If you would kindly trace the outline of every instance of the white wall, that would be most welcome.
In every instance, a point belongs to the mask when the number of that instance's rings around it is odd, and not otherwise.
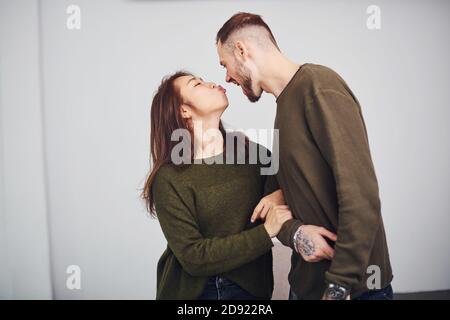
[[[234,1],[42,0],[40,4],[41,32],[37,35],[37,1],[1,1],[1,81],[0,85],[3,164],[2,179],[3,210],[0,230],[10,243],[8,252],[0,243],[0,258],[7,256],[16,270],[0,272],[0,297],[18,297],[35,296],[35,286],[5,289],[3,282],[20,283],[18,276],[33,274],[35,266],[27,264],[29,260],[52,262],[52,268],[40,265],[51,274],[55,298],[154,298],[156,283],[156,263],[166,244],[157,222],[148,218],[138,197],[148,166],[149,105],[153,94],[162,76],[181,68],[189,69],[205,78],[223,84],[225,73],[218,65],[214,42],[217,29],[236,11],[248,11],[262,14],[272,29],[282,50],[297,62],[314,62],[332,67],[344,77],[362,104],[381,190],[383,211],[395,276],[394,285],[398,292],[450,289],[449,210],[450,164],[449,93],[450,73],[448,33],[450,23],[447,16],[450,5],[447,1],[376,1],[382,11],[382,29],[377,31],[366,29],[366,9],[372,2],[360,1]],[[236,87],[227,84],[230,107],[224,115],[225,122],[239,128],[272,128],[275,111],[275,100],[266,94],[257,104],[250,104]],[[78,264],[82,271],[82,290],[67,290],[65,286],[67,265]],[[75,3],[81,7],[81,30],[67,30],[66,25],[66,7]],[[35,259],[35,254],[45,258],[46,212],[50,222],[51,259]],[[41,296],[48,297],[50,293],[48,277],[42,277]],[[39,36],[41,37],[42,66],[37,65]],[[31,233],[25,215],[38,227]],[[43,106],[39,105],[39,88],[43,89]],[[25,244],[38,246],[40,250],[24,249]],[[22,200],[25,185],[27,202]]]
[[[0,298],[48,299],[52,297],[50,276],[49,234],[47,226],[47,212],[44,177],[45,177],[40,80],[38,20],[38,7],[35,1],[0,1],[0,156]]]

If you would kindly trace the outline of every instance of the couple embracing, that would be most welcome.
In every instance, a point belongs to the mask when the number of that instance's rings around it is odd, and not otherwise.
[[[276,114],[274,126],[278,136],[271,159],[278,162],[278,170],[270,174],[261,174],[270,164],[260,155],[271,154],[264,147],[248,139],[225,130],[220,118],[228,106],[226,91],[223,87],[186,72],[178,72],[163,79],[153,99],[151,107],[151,152],[153,164],[142,192],[150,213],[157,217],[168,244],[157,265],[157,299],[241,299],[245,300],[270,299],[273,291],[272,249],[275,236],[284,245],[292,248],[291,267],[288,277],[290,285],[289,300],[314,299],[392,299],[392,273],[381,212],[378,185],[371,157],[365,124],[358,100],[342,78],[330,68],[314,64],[293,62],[282,53],[269,27],[258,14],[239,13],[232,16],[217,33],[216,44],[220,64],[226,71],[226,81],[240,86],[244,95],[252,102],[257,102],[264,91],[276,97]],[[187,132],[192,148],[181,152],[182,161],[173,158],[180,155],[172,135],[177,129]],[[204,139],[205,132],[218,132],[213,138]],[[378,274],[368,273],[369,267]]]

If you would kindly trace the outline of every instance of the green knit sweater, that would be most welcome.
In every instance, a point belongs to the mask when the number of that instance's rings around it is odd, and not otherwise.
[[[377,179],[371,157],[368,136],[360,104],[351,90],[342,78],[334,71],[326,67],[313,64],[303,64],[277,98],[277,111],[274,128],[279,130],[279,151],[280,165],[277,178],[294,218],[286,222],[278,235],[279,240],[285,245],[294,249],[293,236],[301,224],[321,226],[337,234],[337,242],[333,244],[335,253],[332,261],[324,260],[314,263],[307,262],[293,250],[292,263],[289,279],[292,290],[300,299],[320,299],[328,283],[335,283],[350,289],[351,296],[355,297],[369,290],[367,282],[372,275],[368,270],[368,266],[378,266],[381,288],[385,287],[392,281],[392,272],[382,216]]]
[[[253,295],[262,299],[271,299],[273,288],[272,257],[271,249],[273,245],[270,237],[261,223],[250,223],[250,217],[255,207],[263,195],[277,189],[276,180],[260,174],[260,161],[256,164],[208,164],[206,159],[202,164],[193,164],[183,168],[172,165],[164,165],[157,171],[152,190],[158,219],[168,244],[158,263],[157,274],[157,299],[197,299],[203,291],[208,278],[215,275],[221,275],[234,282]],[[214,157],[208,158],[208,163],[213,158],[225,157],[223,153]]]

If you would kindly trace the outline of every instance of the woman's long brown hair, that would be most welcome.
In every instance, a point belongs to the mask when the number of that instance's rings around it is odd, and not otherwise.
[[[152,166],[141,195],[145,201],[147,210],[151,216],[156,217],[156,212],[154,206],[154,200],[152,196],[152,184],[158,170],[165,164],[171,164],[171,152],[173,147],[180,142],[171,140],[172,132],[177,129],[187,129],[191,134],[191,161],[194,157],[193,138],[193,133],[187,121],[181,116],[180,107],[182,103],[182,98],[174,83],[176,79],[182,76],[192,76],[191,72],[179,71],[174,74],[166,77],[164,77],[153,98],[150,115],[151,130],[150,135],[150,150]],[[226,132],[221,121],[220,121],[219,129],[224,137],[224,144],[225,140]]]

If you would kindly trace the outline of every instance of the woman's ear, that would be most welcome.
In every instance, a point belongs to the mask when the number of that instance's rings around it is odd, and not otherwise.
[[[182,118],[187,119],[193,118],[192,117],[191,112],[189,108],[186,104],[182,104],[184,105],[181,105],[180,110],[182,117]]]

